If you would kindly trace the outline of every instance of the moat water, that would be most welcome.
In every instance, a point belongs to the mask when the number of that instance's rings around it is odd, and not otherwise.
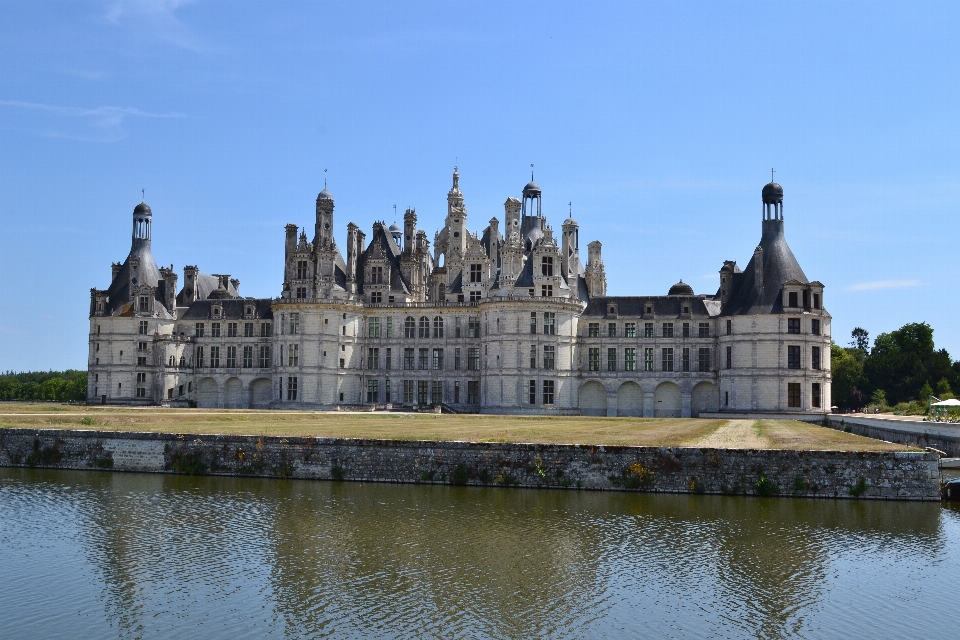
[[[960,637],[960,510],[942,504],[668,495],[366,484],[12,469],[0,469],[0,638],[473,638],[785,638]]]

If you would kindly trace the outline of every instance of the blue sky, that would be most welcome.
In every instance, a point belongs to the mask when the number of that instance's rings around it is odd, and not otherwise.
[[[533,162],[549,222],[558,230],[571,202],[583,243],[601,240],[610,295],[662,294],[681,278],[699,293],[715,293],[723,260],[746,264],[760,238],[761,190],[773,167],[785,190],[786,237],[810,280],[822,280],[837,342],[846,343],[853,326],[865,326],[873,336],[916,320],[932,324],[937,344],[960,358],[958,204],[960,198],[959,3],[725,2],[439,2],[433,3],[176,1],[0,2],[0,370],[85,367],[90,287],[107,287],[111,264],[129,251],[130,215],[143,189],[154,212],[154,255],[160,265],[196,264],[207,273],[231,273],[247,296],[276,296],[282,283],[283,225],[312,226],[314,201],[326,175],[336,201],[337,243],[345,247],[345,225],[352,220],[363,228],[413,205],[430,239],[443,222],[452,166],[459,163],[471,230],[480,231],[527,182]]]

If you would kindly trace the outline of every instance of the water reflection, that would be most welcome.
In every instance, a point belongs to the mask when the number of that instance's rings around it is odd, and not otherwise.
[[[921,596],[926,605],[960,583],[960,521],[956,512],[933,504],[735,498],[280,481],[0,469],[0,543],[10,551],[6,567],[10,578],[0,582],[0,637],[88,636],[125,638],[203,634],[212,638],[279,634],[289,637],[479,637],[500,638],[677,635],[717,635],[760,638],[831,637],[837,629],[889,631],[882,621],[900,607],[903,620]],[[34,558],[48,548],[58,549],[59,580],[37,569]],[[850,607],[851,585],[867,582],[875,592]],[[81,610],[80,621],[50,614]],[[925,635],[949,637],[939,623]],[[880,585],[892,572],[898,580]],[[51,610],[49,594],[59,594]]]

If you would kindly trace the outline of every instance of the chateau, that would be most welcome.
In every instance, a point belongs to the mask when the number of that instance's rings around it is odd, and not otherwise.
[[[345,253],[334,242],[334,198],[326,188],[317,196],[312,240],[295,223],[285,226],[283,289],[275,299],[242,298],[239,281],[228,275],[202,273],[197,266],[184,266],[182,288],[174,268],[158,268],[151,249],[152,211],[144,202],[134,208],[131,252],[122,263],[113,263],[109,288],[91,290],[88,402],[240,408],[354,409],[441,406],[450,411],[485,413],[695,417],[705,412],[825,413],[830,407],[830,316],[824,308],[823,284],[807,279],[784,238],[783,189],[773,181],[762,188],[762,237],[745,268],[723,261],[715,294],[698,294],[681,280],[664,295],[608,297],[600,241],[589,242],[582,263],[578,221],[566,218],[557,237],[541,209],[541,188],[533,181],[504,203],[504,228],[494,217],[479,235],[467,230],[468,212],[455,167],[444,226],[430,243],[412,208],[404,212],[403,227],[374,222],[369,237],[354,223],[348,223]]]

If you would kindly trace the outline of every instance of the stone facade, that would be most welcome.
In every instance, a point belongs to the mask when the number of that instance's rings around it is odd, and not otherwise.
[[[214,436],[57,430],[5,429],[0,432],[0,466],[37,466],[73,469],[109,469],[131,471],[384,482],[448,484],[741,495],[918,500],[939,500],[939,455],[931,452],[863,452],[754,450],[665,447],[598,446],[242,436]]]
[[[275,299],[241,298],[237,278],[202,273],[196,266],[184,266],[182,289],[173,268],[158,268],[151,250],[152,210],[143,202],[135,208],[132,248],[125,262],[113,264],[109,289],[91,291],[88,401],[98,403],[199,405],[209,407],[312,408],[321,409],[442,405],[453,411],[475,412],[690,417],[706,411],[825,413],[830,402],[830,317],[823,305],[823,284],[808,281],[783,237],[783,189],[772,182],[763,188],[762,239],[744,271],[733,261],[723,262],[716,294],[697,294],[681,280],[664,296],[608,297],[600,241],[588,243],[586,267],[580,260],[578,221],[566,218],[557,239],[542,210],[540,187],[531,180],[520,195],[504,201],[504,231],[495,217],[479,235],[467,229],[468,212],[455,168],[443,229],[434,234],[432,247],[412,208],[404,212],[403,226],[374,222],[369,236],[349,222],[345,254],[334,241],[334,199],[326,187],[316,199],[313,240],[295,224],[285,226],[283,287]]]

